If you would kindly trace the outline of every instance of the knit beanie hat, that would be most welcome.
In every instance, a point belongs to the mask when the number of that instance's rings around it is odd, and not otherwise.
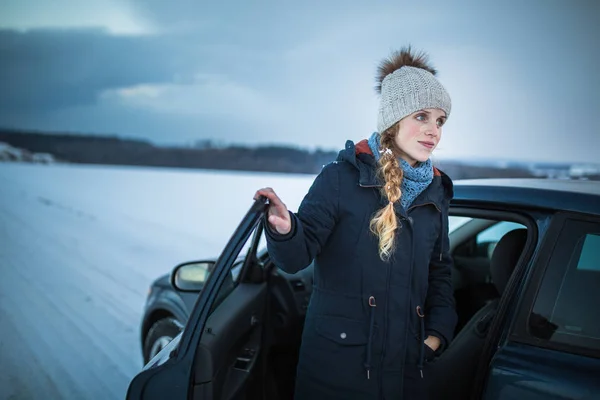
[[[416,55],[411,54],[411,49],[408,47],[392,54],[390,58],[383,61],[379,67],[376,90],[381,94],[377,125],[378,132],[382,133],[400,120],[413,113],[423,109],[436,108],[445,111],[448,118],[451,110],[451,100],[448,93],[435,76],[436,70],[427,64],[427,56],[424,52]]]

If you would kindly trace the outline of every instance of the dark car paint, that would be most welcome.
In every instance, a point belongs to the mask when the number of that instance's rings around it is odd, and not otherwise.
[[[183,325],[188,319],[190,311],[193,307],[198,296],[198,293],[191,293],[179,292],[175,290],[170,283],[169,273],[157,279],[152,283],[150,294],[147,299],[145,306],[140,329],[140,333],[142,352],[147,334],[151,326],[156,322],[161,319],[169,317],[174,317],[177,321]]]
[[[540,400],[577,399],[600,399],[600,360],[511,342],[504,345],[494,356],[494,366],[489,372],[489,379],[485,399],[517,399]]]
[[[515,319],[519,302],[532,273],[541,268],[537,263],[541,252],[545,250],[544,242],[554,240],[550,227],[553,223],[555,212],[564,210],[579,214],[600,215],[600,185],[595,184],[540,180],[483,180],[474,182],[455,182],[455,196],[451,205],[454,210],[464,207],[481,207],[484,214],[486,209],[520,211],[522,215],[533,220],[536,228],[535,251],[530,260],[522,269],[521,275],[511,280],[512,295],[505,300],[495,324],[491,330],[491,337],[487,346],[489,368],[481,368],[475,397],[490,399],[525,398],[575,398],[588,399],[597,398],[600,389],[595,380],[600,374],[600,359],[565,353],[508,341],[509,324]],[[131,383],[127,398],[143,399],[160,398],[162,393],[170,398],[187,398],[189,377],[192,368],[191,359],[183,357],[181,352],[176,355],[179,364],[175,365],[170,349],[165,348]],[[159,365],[163,363],[173,365],[165,371],[165,365],[155,368],[152,364]],[[174,348],[178,344],[181,334],[172,342]],[[195,343],[193,339],[187,341],[187,345]],[[151,384],[152,390],[147,390],[147,384]],[[156,288],[161,286],[158,278]],[[200,332],[194,332],[197,338]]]

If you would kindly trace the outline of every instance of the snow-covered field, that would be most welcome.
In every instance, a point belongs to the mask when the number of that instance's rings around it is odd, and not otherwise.
[[[0,163],[0,399],[123,399],[129,382],[142,366],[138,329],[147,290],[151,281],[179,262],[217,255],[250,205],[255,190],[263,186],[274,186],[291,210],[295,210],[312,182],[314,176],[200,171],[152,168]]]

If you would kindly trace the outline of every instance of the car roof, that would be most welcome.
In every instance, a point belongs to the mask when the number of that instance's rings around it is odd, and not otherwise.
[[[600,181],[574,180],[546,179],[529,178],[513,179],[506,179],[486,179],[458,180],[454,181],[454,203],[477,201],[504,204],[533,208],[539,208],[577,212],[600,215]]]

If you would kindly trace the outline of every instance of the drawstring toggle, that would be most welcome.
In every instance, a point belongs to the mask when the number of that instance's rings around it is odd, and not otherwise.
[[[368,300],[368,304],[370,308],[370,316],[369,335],[367,347],[367,352],[365,366],[367,374],[367,379],[370,379],[371,361],[372,351],[371,346],[372,348],[372,340],[374,327],[375,317],[375,313],[374,313],[376,306],[376,301],[374,296],[370,296]]]

